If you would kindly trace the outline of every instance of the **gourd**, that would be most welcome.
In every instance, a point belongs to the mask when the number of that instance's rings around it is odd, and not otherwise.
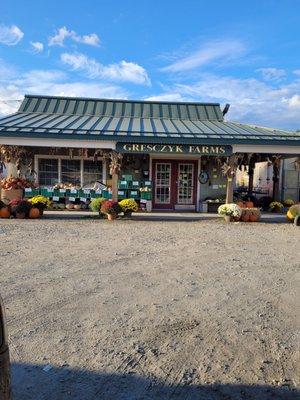
[[[0,218],[9,218],[10,216],[10,211],[8,207],[5,206],[1,208],[0,211]]]
[[[38,208],[33,207],[33,208],[30,209],[29,214],[29,218],[31,219],[35,219],[40,218],[40,212]]]
[[[294,204],[296,205],[292,205],[289,209],[287,213],[287,218],[292,221],[293,221],[296,216],[296,215],[300,213],[300,204]]]
[[[243,201],[239,201],[238,203],[237,201],[237,205],[241,208],[245,208],[245,203]]]

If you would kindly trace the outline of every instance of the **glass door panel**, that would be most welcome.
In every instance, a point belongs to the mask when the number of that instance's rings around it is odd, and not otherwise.
[[[180,164],[179,162],[178,167],[178,177],[177,194],[177,198],[178,204],[193,204],[194,202],[194,164],[186,164],[188,163]]]
[[[171,200],[171,163],[156,163],[155,174],[155,203],[158,204],[170,204]]]

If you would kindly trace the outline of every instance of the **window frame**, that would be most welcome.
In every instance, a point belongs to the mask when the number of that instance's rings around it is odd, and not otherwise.
[[[83,171],[84,164],[84,160],[93,160],[93,157],[85,157],[75,156],[71,158],[69,156],[61,155],[54,155],[36,154],[34,157],[34,162],[35,170],[37,174],[36,177],[36,181],[39,182],[39,160],[42,159],[57,159],[58,161],[58,184],[62,183],[61,180],[61,160],[68,160],[72,159],[76,160],[80,160],[80,183],[81,187],[83,186],[84,182],[83,183],[84,169]],[[105,160],[101,157],[97,160],[102,162],[102,180],[106,185],[107,177],[107,173],[106,160]],[[42,185],[45,186],[47,185]]]

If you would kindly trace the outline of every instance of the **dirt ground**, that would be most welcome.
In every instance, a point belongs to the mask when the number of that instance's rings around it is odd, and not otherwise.
[[[227,225],[220,220],[186,221],[107,221],[94,219],[66,220],[45,218],[41,220],[0,220],[1,260],[1,293],[6,305],[10,342],[14,400],[29,399],[123,400],[146,399],[218,400],[243,399],[300,399],[299,311],[300,275],[300,229],[289,224],[259,223],[234,223]]]

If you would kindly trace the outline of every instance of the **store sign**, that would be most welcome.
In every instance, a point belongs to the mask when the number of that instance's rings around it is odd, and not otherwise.
[[[221,146],[223,145],[177,145],[159,144],[121,143],[120,142],[116,144],[116,150],[122,153],[140,153],[163,154],[188,154],[197,155],[220,156],[227,156],[232,154],[232,147],[227,145]]]

